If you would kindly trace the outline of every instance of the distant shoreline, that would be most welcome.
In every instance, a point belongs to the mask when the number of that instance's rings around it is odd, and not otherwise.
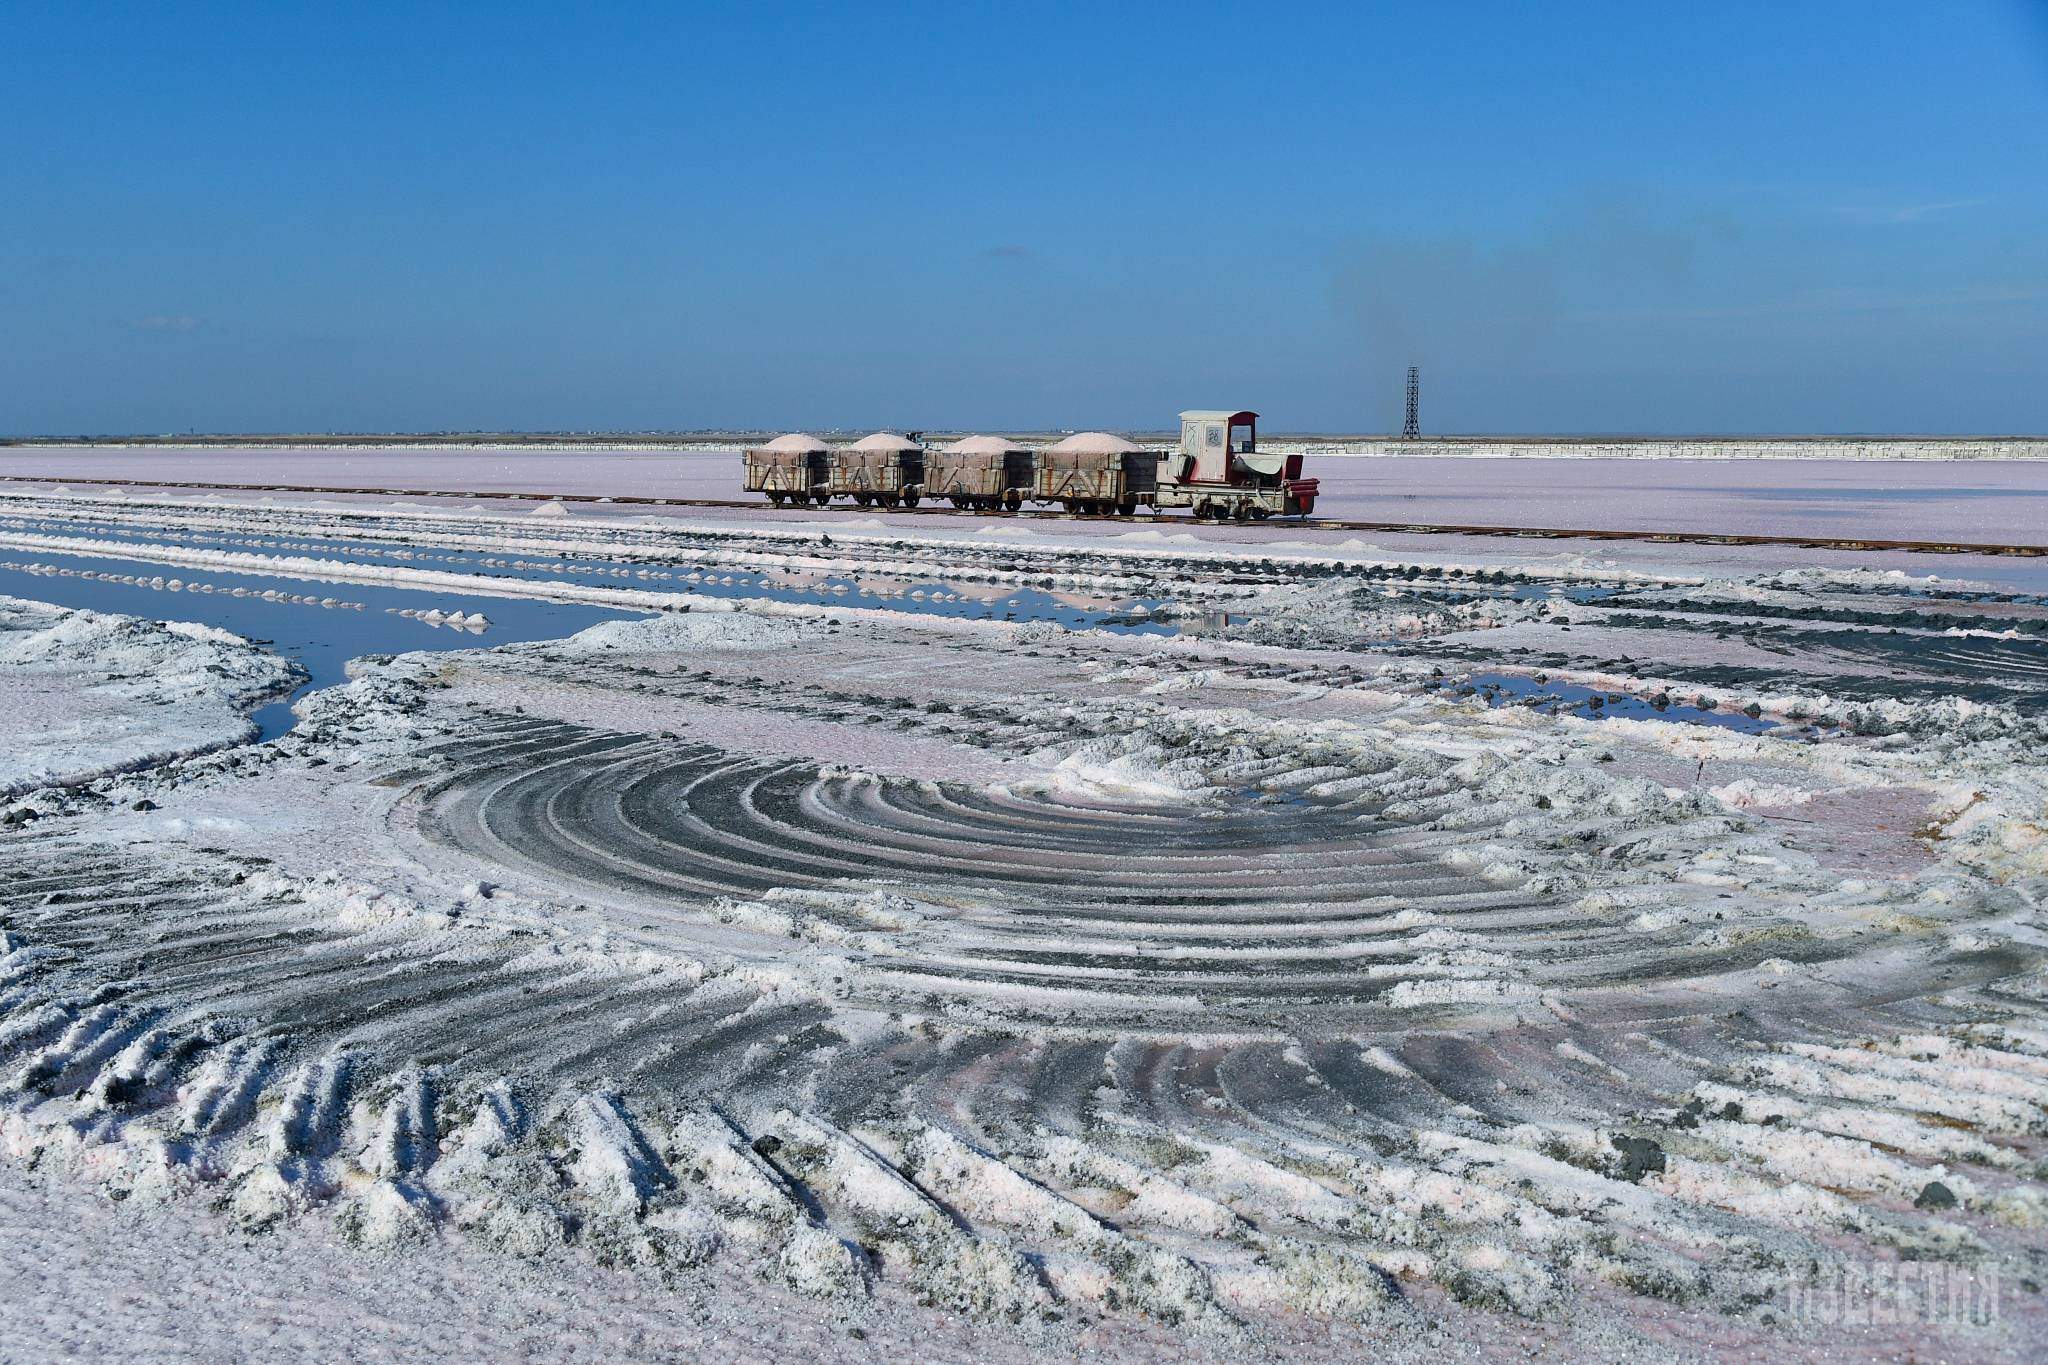
[[[1966,461],[2048,460],[2048,436],[1844,436],[1810,435],[1752,436],[1456,436],[1410,440],[1384,436],[1268,433],[1261,446],[1275,452],[1313,454],[1320,457],[1492,459],[1858,460]],[[0,438],[0,450],[273,450],[284,451],[407,450],[489,453],[495,451],[595,451],[669,453],[728,452],[767,438],[766,432],[704,432],[667,434],[587,435],[496,433],[489,434],[283,435],[63,438]],[[1142,445],[1166,448],[1178,443],[1177,432],[1127,432]],[[1057,432],[1001,432],[1027,446],[1050,443],[1065,433]],[[922,432],[927,441],[941,445],[968,432]],[[819,432],[826,440],[853,440],[865,432]]]

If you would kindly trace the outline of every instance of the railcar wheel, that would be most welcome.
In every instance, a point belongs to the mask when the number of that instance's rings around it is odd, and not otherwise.
[[[783,505],[784,499],[782,493],[770,492],[765,495],[773,507],[779,508]]]
[[[1253,510],[1250,504],[1241,501],[1236,504],[1233,514],[1236,521],[1240,523],[1250,522]]]
[[[1020,509],[1023,500],[1020,492],[1013,490],[1005,494],[1003,500],[1004,505],[1009,511],[1014,512]]]
[[[1126,499],[1118,505],[1117,510],[1118,515],[1129,517],[1136,513],[1138,504],[1135,499]]]
[[[858,493],[853,495],[853,499],[856,505],[860,507],[866,507],[870,505],[871,501],[871,495],[864,493]]]
[[[921,495],[917,493],[909,493],[902,496],[902,504],[908,508],[917,508],[921,499]]]

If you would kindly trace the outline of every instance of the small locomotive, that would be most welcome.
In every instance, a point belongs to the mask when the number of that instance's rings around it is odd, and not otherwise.
[[[849,497],[857,506],[916,507],[924,499],[944,500],[965,511],[1017,511],[1027,502],[1085,515],[1133,515],[1141,506],[1157,510],[1189,508],[1197,518],[1243,521],[1312,513],[1319,482],[1301,476],[1302,456],[1261,453],[1256,443],[1256,412],[1194,409],[1181,414],[1181,440],[1177,451],[1150,450],[1107,432],[1079,432],[1041,450],[1031,450],[1000,437],[974,435],[949,446],[929,449],[914,439],[883,432],[836,449],[803,432],[786,435],[744,451],[745,490],[764,494],[775,505],[825,505],[837,497]]]

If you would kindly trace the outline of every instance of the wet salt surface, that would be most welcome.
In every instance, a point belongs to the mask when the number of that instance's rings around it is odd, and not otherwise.
[[[1070,629],[1168,635],[1176,628],[1152,615],[1161,598],[1117,605],[1103,598],[988,585],[906,577],[904,566],[881,576],[849,570],[802,572],[634,557],[630,539],[616,554],[599,551],[533,556],[436,544],[428,537],[402,543],[286,533],[233,534],[169,526],[145,526],[87,516],[82,519],[24,518],[7,524],[49,535],[103,541],[164,542],[247,555],[314,556],[372,568],[427,568],[523,582],[559,581],[846,608],[881,608],[954,618],[1058,623]],[[1752,734],[1784,729],[1781,722],[1673,699],[1665,704],[1577,685],[1538,682],[1528,675],[1490,671],[1451,678],[1436,685],[1492,706],[1518,705],[1593,718],[1659,719]],[[493,596],[491,618],[519,629],[493,632],[487,640],[440,633],[427,647],[449,648],[557,638],[626,613]],[[373,626],[349,631],[350,640],[280,640],[277,648],[307,665],[319,687],[340,679],[347,660],[365,652],[395,652],[422,647],[410,621],[400,618],[389,641]],[[1461,581],[1406,588],[1422,603],[1550,599],[1584,604],[1629,590],[1609,583],[1489,583]],[[449,609],[445,590],[385,589],[379,599],[378,612]],[[214,573],[201,569],[190,576],[255,593],[308,583],[300,577]],[[44,550],[64,562],[162,580],[172,571],[145,563]],[[187,605],[180,614],[262,639],[277,639],[275,632]],[[164,608],[55,597],[29,587],[18,595],[155,616]],[[288,705],[266,707],[257,717],[266,739],[286,731],[293,721]],[[91,588],[147,594],[149,589],[77,579],[38,578],[37,583],[68,582]],[[218,596],[207,600],[248,604],[258,615],[281,604]],[[1402,646],[1401,640],[1359,642],[1364,654]],[[368,592],[351,585],[321,589],[364,601]],[[1397,581],[1382,588],[1389,598],[1404,593]],[[1231,612],[1211,622],[1229,624]]]
[[[1781,728],[1782,722],[1675,701],[1661,707],[1645,699],[1617,692],[1512,673],[1474,672],[1429,682],[1426,687],[1451,689],[1455,694],[1476,696],[1490,706],[1525,705],[1548,714],[1577,713],[1593,718],[1653,719],[1703,725],[1756,735]]]

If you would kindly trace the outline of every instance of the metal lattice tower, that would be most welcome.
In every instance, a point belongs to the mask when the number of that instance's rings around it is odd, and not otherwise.
[[[1420,439],[1419,421],[1419,367],[1411,366],[1407,369],[1405,418],[1402,435],[1403,439]]]

